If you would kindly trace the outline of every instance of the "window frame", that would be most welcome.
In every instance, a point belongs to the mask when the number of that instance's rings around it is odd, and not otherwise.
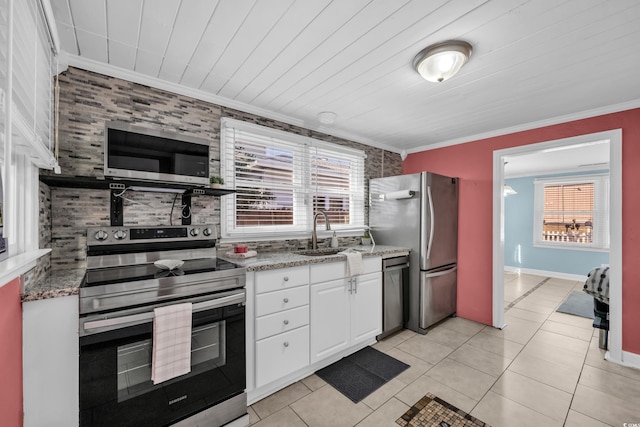
[[[252,136],[257,140],[265,141],[264,147],[269,147],[267,140],[279,147],[288,146],[301,158],[292,161],[292,178],[293,200],[292,206],[294,219],[292,225],[278,225],[247,227],[239,227],[235,226],[236,214],[236,194],[221,197],[220,210],[220,241],[228,242],[252,240],[275,240],[295,238],[308,238],[313,228],[313,207],[314,196],[320,195],[318,186],[312,186],[312,176],[314,172],[312,167],[314,156],[318,151],[324,154],[331,153],[342,159],[347,159],[355,165],[349,172],[349,202],[350,224],[331,223],[332,230],[342,235],[361,235],[365,227],[365,183],[364,172],[366,155],[363,151],[301,135],[225,117],[221,121],[220,136],[221,174],[227,187],[236,188],[239,183],[236,176],[234,152],[235,140],[234,129]],[[324,224],[318,224],[317,229],[319,236],[326,234]]]
[[[576,175],[564,177],[542,178],[534,179],[533,247],[605,252],[609,251],[610,237],[609,214],[608,210],[610,193],[610,181],[608,172],[583,175]],[[581,184],[589,183],[594,185],[594,213],[593,224],[603,224],[601,228],[593,228],[592,243],[564,241],[552,241],[543,239],[544,202],[544,187],[549,186]]]

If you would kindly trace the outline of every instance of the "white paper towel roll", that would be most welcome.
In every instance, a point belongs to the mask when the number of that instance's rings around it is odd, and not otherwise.
[[[411,198],[415,195],[415,191],[409,190],[400,190],[402,191],[398,191],[384,194],[384,199],[387,200],[391,200],[402,199]]]

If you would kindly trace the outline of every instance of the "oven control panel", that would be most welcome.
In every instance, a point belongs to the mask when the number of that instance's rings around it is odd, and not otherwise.
[[[212,240],[216,239],[215,229],[213,225],[195,225],[181,226],[161,226],[155,227],[143,226],[95,227],[87,229],[87,246],[93,246],[123,244],[161,242],[200,241]]]

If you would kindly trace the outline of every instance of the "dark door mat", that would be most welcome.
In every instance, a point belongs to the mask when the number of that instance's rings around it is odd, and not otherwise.
[[[371,347],[367,347],[338,361],[316,372],[317,375],[355,403],[357,403],[376,390],[381,386],[408,368],[408,365]]]
[[[396,420],[396,423],[403,427],[407,426],[412,427],[491,427],[483,422],[430,393],[428,393],[409,409],[406,413]]]
[[[568,295],[556,311],[559,312],[570,314],[592,319],[594,318],[594,313],[593,309],[594,305],[592,296],[582,292],[573,291],[572,293]]]

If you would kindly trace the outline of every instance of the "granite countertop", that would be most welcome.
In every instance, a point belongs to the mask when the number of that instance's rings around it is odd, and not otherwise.
[[[60,270],[50,271],[47,275],[45,279],[25,289],[22,295],[22,301],[26,302],[73,295],[77,295],[80,284],[85,274],[85,269],[70,269],[66,270]]]
[[[257,256],[248,258],[237,258],[219,254],[218,257],[234,263],[243,267],[248,271],[259,271],[276,269],[304,265],[335,262],[346,260],[346,256],[339,254],[316,256],[309,256],[300,254],[296,252],[271,252],[259,253]],[[363,257],[374,256],[379,256],[384,257],[395,256],[409,253],[411,249],[401,247],[382,245],[374,245],[370,246],[353,246],[340,249],[352,249],[362,253]],[[322,248],[317,251],[325,250],[329,248]]]
[[[286,252],[269,252],[261,253],[254,257],[244,259],[226,256],[218,254],[219,258],[227,260],[243,267],[248,271],[258,271],[321,263],[335,262],[346,260],[346,256],[338,254],[315,256],[308,256],[293,252]],[[77,295],[85,273],[85,269],[51,270],[45,279],[25,289],[22,296],[22,301],[26,302],[73,295]],[[362,253],[363,257],[376,256],[386,257],[405,254],[409,254],[410,248],[380,245],[372,246],[354,246],[350,248]],[[322,248],[318,251],[326,250],[328,248]]]

